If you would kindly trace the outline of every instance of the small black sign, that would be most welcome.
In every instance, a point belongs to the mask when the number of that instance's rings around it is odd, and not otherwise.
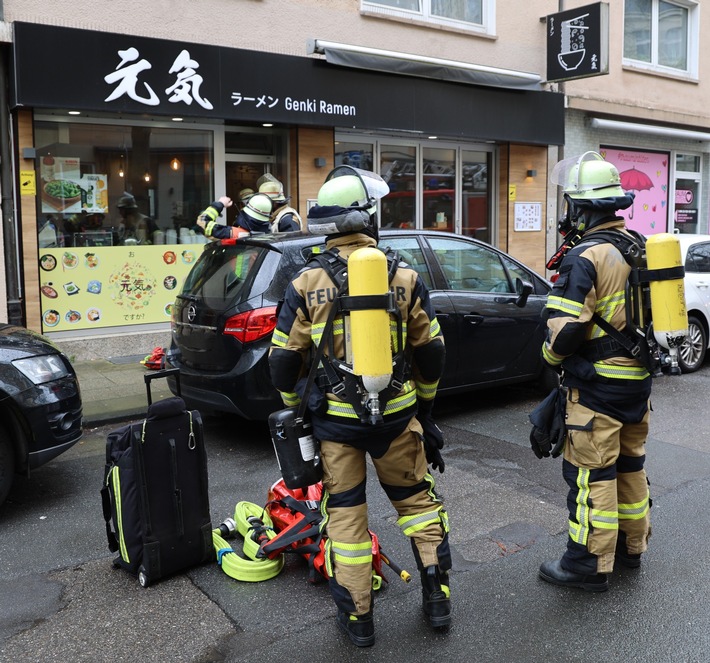
[[[609,19],[608,4],[602,2],[547,15],[547,82],[571,80],[599,75],[608,73]]]

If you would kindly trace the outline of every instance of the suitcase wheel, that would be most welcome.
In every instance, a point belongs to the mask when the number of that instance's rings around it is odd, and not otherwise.
[[[150,581],[144,567],[142,565],[139,569],[138,576],[139,584],[144,588],[148,587]]]

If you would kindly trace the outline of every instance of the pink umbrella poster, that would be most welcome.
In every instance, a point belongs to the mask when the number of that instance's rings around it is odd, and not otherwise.
[[[601,146],[600,151],[601,156],[616,166],[620,175],[622,188],[635,194],[634,204],[626,210],[619,211],[619,215],[625,217],[627,227],[635,230],[647,236],[662,232],[667,232],[668,222],[669,153]]]

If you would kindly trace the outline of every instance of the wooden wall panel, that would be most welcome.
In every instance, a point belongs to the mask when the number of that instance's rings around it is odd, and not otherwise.
[[[507,252],[522,261],[540,275],[545,277],[546,249],[547,187],[547,147],[511,144],[509,149],[508,174],[508,181],[505,187],[506,199],[510,185],[515,185],[515,198],[507,199],[507,243],[499,246],[507,246]],[[537,231],[515,231],[515,202],[541,203],[541,229]],[[533,177],[527,177],[527,170],[534,170],[538,173]],[[501,164],[501,174],[503,169]]]
[[[498,237],[495,245],[499,248],[507,252],[508,248],[508,181],[509,173],[510,149],[508,145],[500,146],[499,155],[498,211],[499,212],[498,225]]]
[[[307,199],[315,199],[327,175],[334,166],[334,128],[318,129],[301,127],[296,130],[298,138],[297,145],[298,181],[298,210],[304,219],[307,214]],[[316,167],[314,162],[315,158],[325,158],[326,162],[325,167]],[[297,199],[293,196],[292,203]]]
[[[24,195],[19,197],[21,226],[18,238],[22,263],[23,279],[23,295],[26,320],[25,324],[29,329],[41,331],[40,280],[38,261],[38,237],[37,200],[35,196]],[[22,159],[23,147],[34,147],[33,126],[33,116],[31,111],[22,110],[17,113],[17,142],[19,155],[17,159],[17,171],[26,170],[35,170],[35,159]],[[14,185],[19,189],[17,180]],[[37,188],[41,183],[37,181]],[[39,195],[39,187],[36,194]]]

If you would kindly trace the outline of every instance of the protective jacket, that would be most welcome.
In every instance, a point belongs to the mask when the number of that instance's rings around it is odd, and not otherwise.
[[[313,347],[324,342],[323,372],[319,375],[318,388],[312,390],[308,403],[314,433],[321,443],[324,495],[321,508],[325,516],[323,524],[328,537],[324,553],[330,591],[340,611],[361,616],[371,611],[373,542],[368,526],[366,491],[367,453],[371,458],[380,482],[398,516],[397,524],[410,540],[419,570],[437,565],[445,578],[452,565],[448,537],[448,516],[436,492],[423,447],[424,431],[415,415],[418,401],[432,403],[443,368],[445,351],[442,336],[425,287],[415,270],[391,260],[389,285],[395,299],[390,314],[390,340],[395,367],[403,349],[408,367],[399,381],[380,392],[381,420],[362,419],[352,390],[332,387],[340,380],[327,374],[328,358],[346,359],[346,326],[342,313],[335,315],[332,338],[323,338],[324,330],[339,289],[320,258],[308,263],[287,288],[273,336],[269,361],[272,381],[289,407],[301,401],[305,373]],[[325,259],[346,260],[358,248],[377,246],[374,238],[362,232],[329,236]]]
[[[206,225],[204,231],[206,237],[211,237],[215,239],[230,239],[248,235],[249,231],[239,226],[227,226],[223,224],[217,223],[216,219],[220,216],[224,208],[223,202],[218,201],[214,201],[199,215],[206,220]]]
[[[289,232],[302,230],[303,226],[302,220],[296,209],[287,205],[283,205],[274,212],[271,219],[271,233],[282,232]]]
[[[318,439],[338,439],[358,447],[386,444],[400,433],[417,410],[417,399],[431,401],[434,397],[443,366],[444,347],[441,332],[430,302],[428,292],[416,271],[400,264],[390,282],[401,317],[405,348],[393,347],[393,355],[405,349],[411,367],[403,376],[401,389],[384,406],[382,423],[364,430],[354,404],[328,390],[328,375],[321,374],[318,381],[319,389],[312,389],[309,402],[314,433]],[[290,406],[300,402],[303,375],[311,348],[321,342],[321,336],[338,288],[327,271],[315,263],[307,266],[288,287],[272,339],[273,346],[270,360],[273,383],[282,393],[283,401]],[[328,240],[327,247],[345,260],[358,248],[376,245],[375,239],[357,232]],[[345,349],[343,316],[339,314],[334,318],[332,346],[335,358],[345,359]],[[391,314],[392,339],[396,338],[397,319]],[[332,350],[325,345],[325,355]]]
[[[626,328],[626,289],[631,268],[614,244],[607,241],[595,242],[595,232],[610,230],[625,234],[623,218],[611,217],[586,233],[580,242],[566,254],[561,264],[558,277],[548,298],[546,309],[548,335],[542,349],[544,359],[553,367],[562,367],[565,371],[565,383],[571,387],[585,387],[587,405],[595,409],[603,409],[620,396],[625,400],[632,394],[642,403],[650,392],[650,374],[640,361],[621,348],[592,318],[595,312],[621,332]],[[631,415],[623,404],[624,411],[618,412],[621,419]]]
[[[551,366],[563,368],[563,384],[568,387],[565,424],[567,430],[564,449],[563,475],[568,485],[569,531],[567,549],[560,562],[563,569],[584,575],[609,572],[613,569],[617,545],[629,555],[645,552],[650,531],[648,482],[644,468],[646,439],[648,430],[651,376],[640,360],[630,354],[595,322],[595,313],[617,330],[627,334],[627,284],[631,269],[616,244],[604,239],[601,231],[625,233],[623,218],[609,216],[586,232],[579,243],[567,252],[560,265],[558,278],[548,298],[546,309],[548,334],[542,350],[543,357]]]

